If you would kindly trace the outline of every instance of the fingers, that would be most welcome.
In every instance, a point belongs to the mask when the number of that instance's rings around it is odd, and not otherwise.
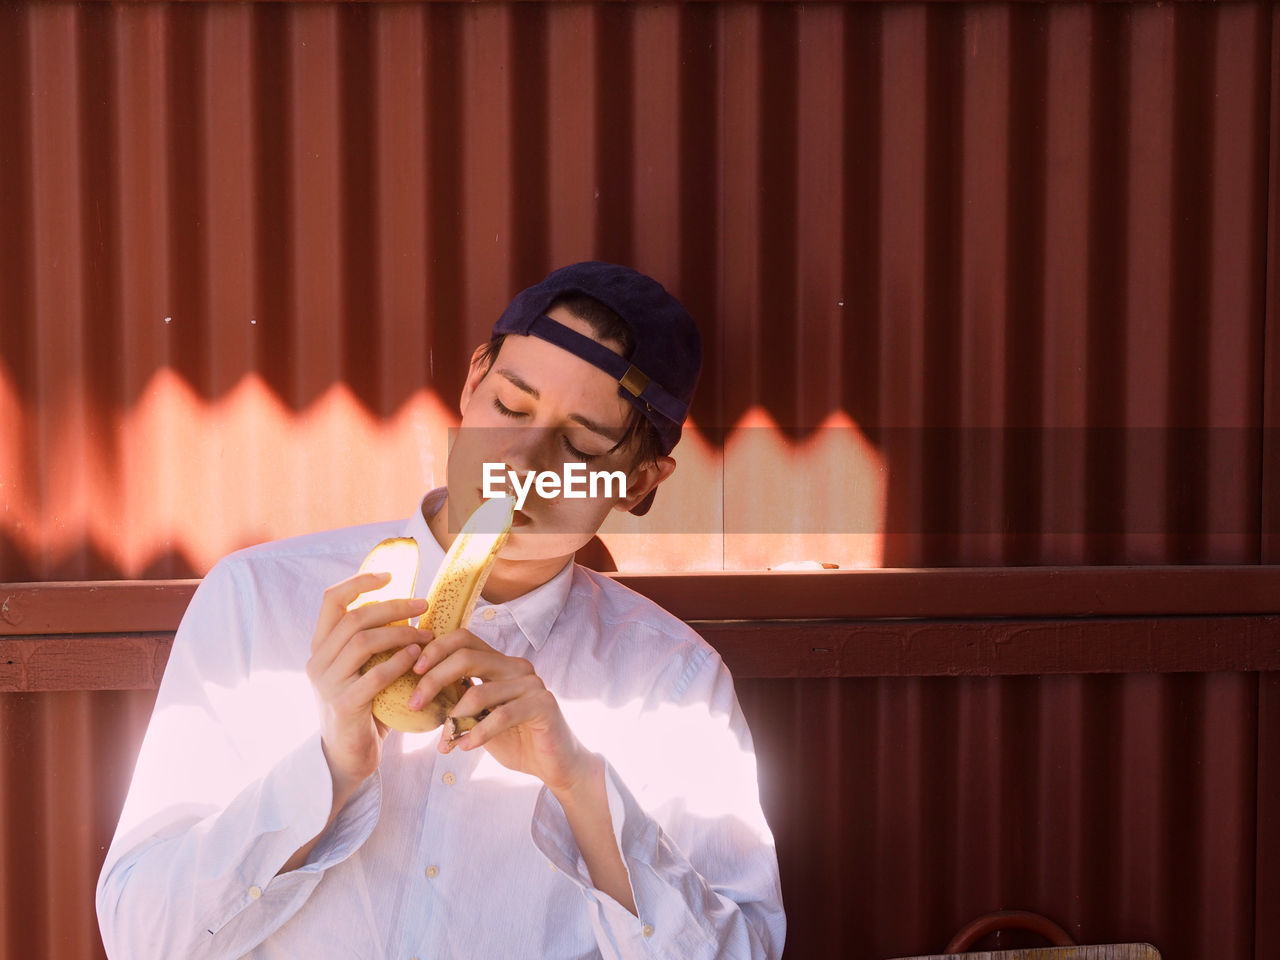
[[[417,648],[414,658],[407,663],[401,673],[409,672],[421,652],[421,646],[425,641],[422,632],[413,627],[402,624],[392,624],[359,630],[351,636],[333,658],[326,672],[340,678],[351,678],[357,675],[373,655],[391,652],[398,652],[411,645]]]
[[[498,704],[491,708],[488,713],[476,726],[459,738],[456,744],[464,750],[471,750],[483,745],[510,728],[536,721],[553,721],[558,715],[558,706],[552,693],[543,688]],[[474,714],[461,712],[461,701],[458,707],[451,713],[465,717]],[[447,749],[451,745],[441,744]]]
[[[494,681],[534,675],[533,665],[526,660],[501,654],[465,631],[456,631],[428,643],[413,669],[423,675],[408,703],[409,709],[417,709],[429,702],[444,688],[464,678],[479,678],[485,686]]]
[[[523,697],[532,696],[543,692],[545,688],[540,678],[532,674],[511,679],[493,680],[469,687],[457,704],[449,712],[454,717],[474,717],[487,710],[491,711],[503,704]]]
[[[421,651],[416,642],[398,650],[386,661],[372,668],[364,675],[339,676],[333,671],[321,677],[311,678],[320,702],[323,747],[334,781],[335,796],[347,796],[378,767],[381,757],[381,744],[389,729],[371,715],[371,703],[378,692],[410,667]]]
[[[466,629],[459,629],[436,637],[426,645],[420,658],[413,668],[416,672],[423,674],[435,667],[452,654],[464,648],[470,648],[480,651],[497,652],[484,641]]]
[[[423,676],[433,672],[447,660],[458,655],[464,657],[456,663],[476,664],[477,668],[469,673],[463,672],[444,682],[451,682],[463,676],[478,676],[485,680],[493,679],[533,672],[533,666],[529,661],[516,657],[510,657],[500,653],[479,637],[464,628],[434,638],[428,631],[426,635],[430,642],[426,642],[421,656],[412,669]],[[482,672],[478,665],[489,663],[495,664],[493,673]]]
[[[388,573],[359,573],[329,588],[323,595],[306,671],[317,697],[321,718],[322,742],[334,781],[335,797],[351,789],[374,771],[381,759],[381,742],[388,729],[370,714],[373,698],[396,678],[409,670],[420,654],[425,635],[407,623],[425,611],[426,601],[417,597],[362,604],[351,610],[347,608],[364,594],[390,582]],[[361,675],[360,670],[373,654],[387,652],[388,658]]]
[[[349,612],[341,605],[339,615],[334,619],[330,595],[336,588],[326,592],[312,645],[312,658],[320,664],[322,669],[327,669],[355,635],[362,631],[409,619],[425,612],[426,602],[423,598],[408,598],[384,601],[365,605]],[[333,593],[335,603],[349,592]],[[424,638],[415,635],[401,644]]]
[[[376,695],[400,676],[409,671],[413,663],[420,654],[421,648],[416,642],[397,651],[385,661],[373,667],[364,674],[348,684],[335,700],[335,708],[354,712],[368,707]]]
[[[361,594],[385,585],[391,580],[391,573],[368,572],[357,574],[331,586],[323,594],[320,612],[312,644],[312,653],[316,651],[317,646],[334,628],[347,612],[347,607]]]
[[[347,606],[363,593],[387,581],[387,575],[378,573],[356,574],[326,590],[312,643],[312,654],[307,664],[307,674],[324,700],[331,700],[341,694],[358,678],[360,669],[373,654],[415,646],[415,653],[405,664],[401,656],[397,662],[405,673],[419,654],[425,636],[406,622],[425,611],[426,601],[420,598],[404,598],[367,604],[348,611]]]
[[[326,662],[318,656],[313,656],[307,663],[306,671],[316,689],[327,699],[359,678],[361,669],[375,653],[391,652],[398,656],[411,645],[415,650],[413,658],[409,659],[401,673],[409,670],[421,651],[422,635],[412,627],[401,625],[390,625],[356,632],[335,655]]]

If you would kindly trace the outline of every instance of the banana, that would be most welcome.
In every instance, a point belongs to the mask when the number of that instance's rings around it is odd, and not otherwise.
[[[419,629],[430,629],[437,637],[467,625],[488,575],[510,531],[515,503],[509,496],[484,501],[469,518],[447,552],[427,595],[428,608],[419,621]],[[405,732],[427,732],[447,723],[445,734],[452,740],[476,725],[478,718],[449,718],[448,714],[471,684],[466,678],[442,690],[433,701],[416,711],[408,709],[407,702],[421,678],[411,670],[395,680],[374,697],[372,715],[390,728]],[[387,545],[405,540],[414,545],[413,556],[415,576],[417,560],[416,542],[409,538],[397,538],[377,544],[360,569],[386,569],[378,555],[389,555],[392,548]],[[361,669],[361,674],[393,655],[389,652],[374,655]],[[408,591],[377,597],[412,596],[413,581],[409,580]],[[371,601],[372,592],[356,598],[351,607]],[[400,587],[406,580],[393,577],[392,583]],[[389,585],[375,592],[384,594]]]
[[[393,578],[382,587],[361,594],[347,606],[349,611],[374,602],[411,597],[416,584],[419,556],[417,541],[409,536],[384,539],[372,549],[360,566],[359,573],[376,572],[390,572]],[[401,620],[397,624],[407,624],[409,620]]]

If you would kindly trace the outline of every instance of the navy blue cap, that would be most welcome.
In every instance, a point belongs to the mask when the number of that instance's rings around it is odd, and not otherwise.
[[[619,393],[655,426],[664,454],[668,454],[678,442],[699,376],[701,361],[700,335],[690,314],[659,282],[630,268],[592,260],[558,269],[514,298],[493,327],[492,335],[513,334],[535,336],[562,348],[602,370],[619,382]],[[631,330],[635,345],[629,357],[621,357],[595,340],[549,318],[545,313],[557,299],[576,294],[590,296],[618,315]],[[653,498],[652,493],[631,511],[639,516],[647,511]]]

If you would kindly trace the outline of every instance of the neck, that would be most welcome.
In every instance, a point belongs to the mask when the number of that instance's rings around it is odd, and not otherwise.
[[[495,604],[509,602],[552,580],[571,558],[558,558],[550,560],[518,561],[500,559],[495,562],[482,591],[484,599]]]
[[[481,594],[490,603],[504,603],[517,598],[550,581],[572,560],[572,556],[541,559],[517,560],[500,558],[494,563]],[[442,550],[448,550],[457,534],[449,529],[448,498],[435,514],[426,518],[429,529]]]

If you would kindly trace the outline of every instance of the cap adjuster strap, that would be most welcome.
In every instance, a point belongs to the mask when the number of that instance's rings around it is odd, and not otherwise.
[[[636,398],[640,398],[650,382],[650,378],[632,364],[619,380],[619,384]]]
[[[680,424],[685,417],[686,409],[685,405],[670,395],[657,384],[650,380],[636,399],[641,402],[649,409],[657,412],[667,419]]]
[[[594,340],[542,314],[529,324],[528,333],[562,348],[605,372],[618,381],[621,388],[651,410],[676,423],[683,422],[686,406],[627,360]]]

